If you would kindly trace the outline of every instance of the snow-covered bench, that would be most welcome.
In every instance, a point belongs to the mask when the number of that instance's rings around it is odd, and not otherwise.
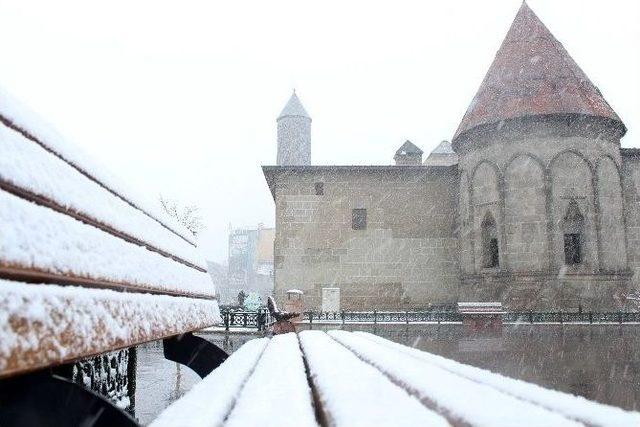
[[[141,197],[108,173],[7,94],[0,90],[0,379],[151,341],[179,335],[221,322],[214,288],[192,234],[166,214],[158,204]]]
[[[640,412],[631,412],[493,373],[395,343],[367,333],[339,331],[304,331],[297,335],[293,333],[250,341],[233,354],[219,367],[183,397],[169,407],[152,423],[151,427],[188,426],[193,427],[274,425],[281,426],[445,426],[449,425],[484,426],[640,426]]]

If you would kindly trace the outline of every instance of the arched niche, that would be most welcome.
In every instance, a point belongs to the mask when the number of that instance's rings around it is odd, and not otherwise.
[[[504,212],[505,234],[505,262],[509,271],[520,272],[542,271],[546,269],[548,264],[547,218],[545,189],[543,168],[539,160],[528,155],[518,155],[508,165],[505,172],[505,207]]]
[[[599,160],[597,167],[597,179],[600,237],[601,241],[600,254],[600,267],[607,271],[619,271],[627,268],[627,256],[624,225],[622,192],[619,171],[613,160],[608,157],[604,157]]]
[[[592,181],[592,170],[587,160],[577,153],[573,152],[564,152],[557,156],[551,163],[550,167],[552,196],[551,201],[551,209],[553,221],[552,226],[552,233],[553,263],[556,268],[561,268],[566,265],[565,260],[565,236],[564,221],[571,203],[577,208],[583,219],[583,225],[580,244],[581,250],[581,262],[571,266],[584,272],[595,271],[598,267],[598,248],[596,226],[595,222],[594,193]]]
[[[485,161],[477,166],[474,172],[472,182],[473,221],[474,237],[474,258],[476,271],[480,271],[486,268],[485,257],[486,242],[483,238],[483,223],[489,214],[495,224],[496,236],[498,247],[500,246],[500,195],[498,170],[496,166]]]
[[[483,205],[493,203],[499,203],[500,196],[499,195],[498,177],[497,168],[493,165],[485,161],[478,165],[474,171],[473,180],[473,200],[474,206]]]
[[[474,267],[473,247],[472,243],[473,237],[473,232],[470,201],[469,184],[467,173],[463,172],[460,177],[459,200],[459,217],[460,233],[459,233],[461,257],[461,268],[464,273],[469,274],[473,273]]]
[[[481,237],[481,262],[484,269],[498,268],[500,262],[497,224],[491,212],[487,212],[483,218],[480,231]]]

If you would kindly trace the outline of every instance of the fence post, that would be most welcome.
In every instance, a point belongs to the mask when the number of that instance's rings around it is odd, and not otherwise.
[[[405,311],[405,317],[406,323],[407,325],[409,324],[409,320],[408,311],[409,310]]]
[[[529,318],[530,324],[533,324],[533,313],[531,309],[529,312]]]
[[[589,313],[589,323],[592,324],[593,322],[593,314],[591,310]]]
[[[378,324],[377,323],[377,310],[374,309],[373,313],[374,315],[374,325]]]
[[[247,326],[247,313],[244,313],[243,318],[243,327],[246,328]]]
[[[564,312],[560,311],[560,324],[563,324],[563,313]]]
[[[309,323],[312,324],[313,322],[313,312],[312,310],[308,312],[309,318]]]
[[[345,314],[344,310],[341,311],[341,315],[342,325],[346,324],[345,323]]]
[[[623,316],[622,317],[622,313],[620,310],[618,313],[619,324],[622,324]]]
[[[225,331],[229,331],[229,312],[225,312],[224,315]]]

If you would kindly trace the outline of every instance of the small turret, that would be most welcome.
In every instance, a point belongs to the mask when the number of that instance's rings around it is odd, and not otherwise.
[[[281,166],[286,165],[310,165],[311,161],[311,119],[296,94],[295,90],[277,119],[277,139],[278,143],[277,154],[277,165]]]
[[[423,151],[418,147],[412,143],[408,140],[395,152],[394,159],[397,166],[416,165],[422,165],[422,157]]]
[[[454,165],[458,163],[458,156],[453,150],[449,141],[444,140],[432,151],[424,162],[424,166],[450,166]]]

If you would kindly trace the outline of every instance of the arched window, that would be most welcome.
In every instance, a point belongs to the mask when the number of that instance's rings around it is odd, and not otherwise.
[[[484,268],[495,268],[499,266],[499,248],[496,223],[491,213],[487,213],[484,218],[481,226],[482,228],[482,260]]]
[[[576,265],[581,264],[583,259],[582,250],[583,236],[584,218],[575,200],[571,200],[568,206],[563,222],[564,245],[565,265]]]

